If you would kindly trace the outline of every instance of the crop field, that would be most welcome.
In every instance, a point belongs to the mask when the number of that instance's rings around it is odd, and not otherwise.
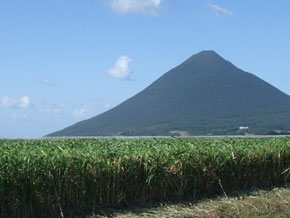
[[[285,184],[290,181],[290,138],[256,138],[196,139],[136,139],[128,140],[106,139],[102,140],[88,139],[32,140],[0,140],[0,217],[82,217],[86,214],[91,214],[103,207],[121,207],[135,202],[164,201],[174,199],[199,199],[219,194],[226,195],[229,191],[246,189],[254,187],[261,188]]]

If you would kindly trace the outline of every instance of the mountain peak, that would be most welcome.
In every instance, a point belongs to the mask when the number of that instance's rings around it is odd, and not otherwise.
[[[202,51],[201,51],[195,55],[213,56],[214,56],[218,55],[219,56],[214,50],[204,50]]]
[[[210,59],[214,58],[223,59],[219,54],[212,50],[206,50],[202,51],[192,56],[191,58],[195,57],[196,58],[203,58]]]
[[[190,64],[189,65],[189,66],[199,64],[197,65],[211,66],[223,64],[228,63],[228,61],[227,61],[214,51],[212,50],[205,50],[193,55],[181,64],[182,66]]]

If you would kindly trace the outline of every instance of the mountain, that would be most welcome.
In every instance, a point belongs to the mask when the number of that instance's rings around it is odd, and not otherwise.
[[[203,51],[194,55],[175,68],[166,73],[145,89],[112,109],[90,119],[79,122],[60,131],[47,135],[51,136],[100,136],[123,135],[205,135],[248,134],[269,134],[290,133],[290,97],[276,88],[252,74],[242,71],[213,51]]]

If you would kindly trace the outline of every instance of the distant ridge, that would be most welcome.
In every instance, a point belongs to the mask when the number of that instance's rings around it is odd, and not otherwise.
[[[122,135],[126,136],[159,135],[224,135],[265,134],[290,134],[290,97],[276,88],[252,74],[242,71],[229,62],[225,60],[214,51],[203,51],[192,56],[181,64],[163,75],[144,90],[110,110],[90,119],[79,122],[60,131],[47,135],[51,136],[103,136]]]

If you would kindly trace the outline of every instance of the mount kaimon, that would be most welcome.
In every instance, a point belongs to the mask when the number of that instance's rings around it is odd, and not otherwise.
[[[117,106],[101,114],[90,119],[79,122],[60,131],[47,135],[51,136],[122,136],[191,135],[222,135],[257,134],[290,134],[290,96],[286,94],[254,75],[243,71],[224,59],[213,51],[203,51],[194,55],[178,66],[166,73],[145,89]]]

